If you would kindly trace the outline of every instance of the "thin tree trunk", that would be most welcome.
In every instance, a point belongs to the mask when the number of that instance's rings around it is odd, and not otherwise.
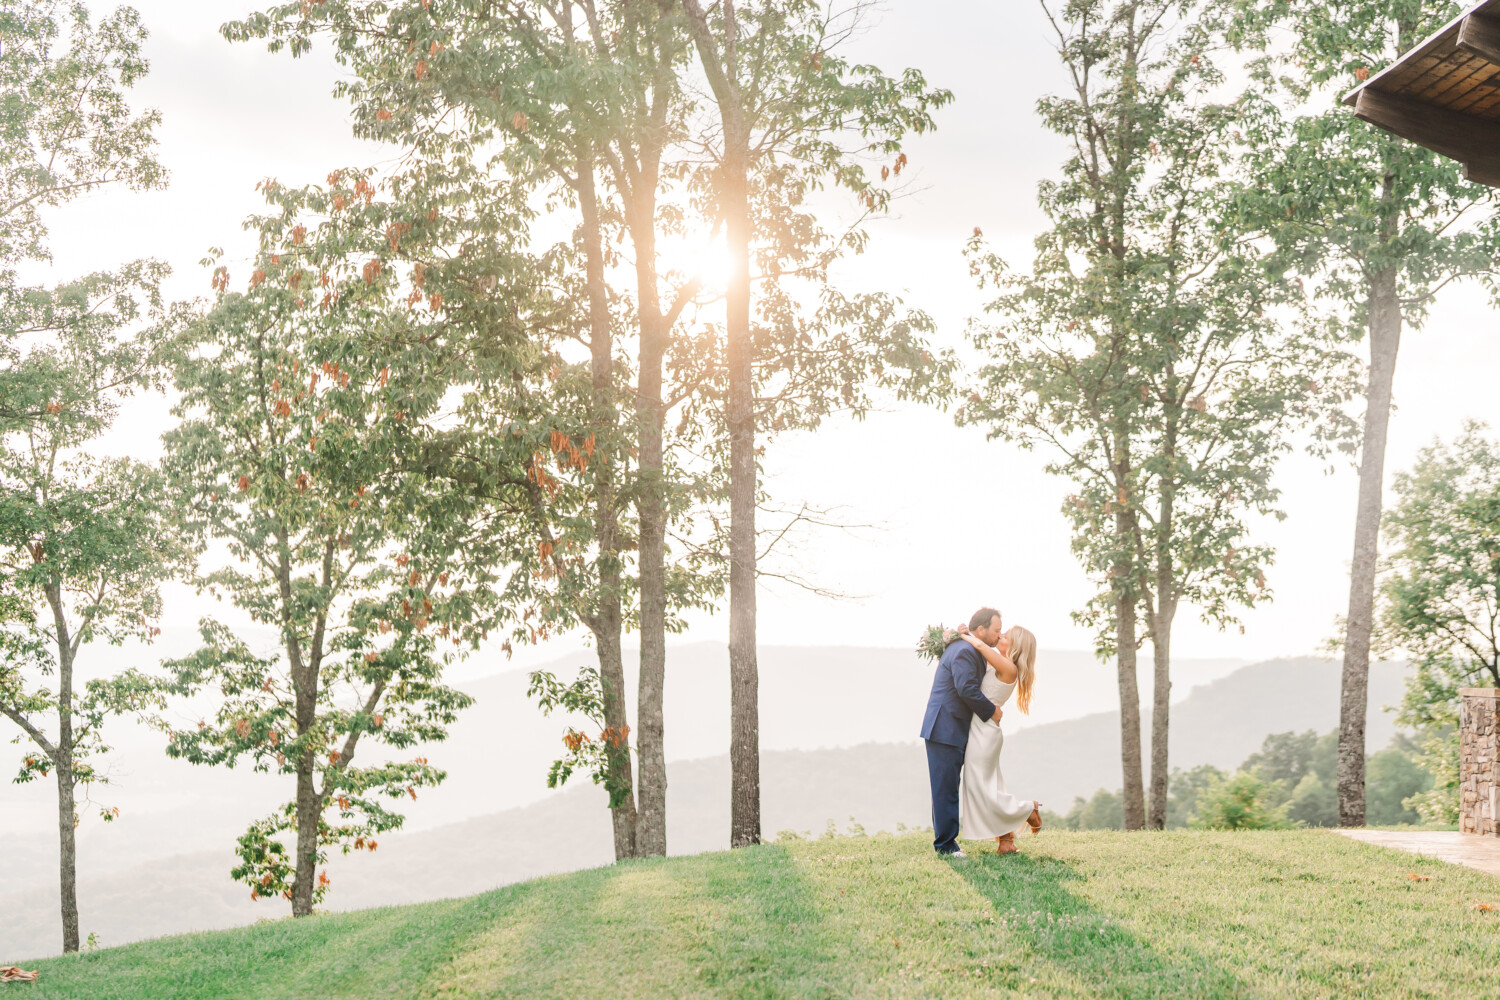
[[[738,34],[734,0],[722,0],[724,34],[722,50],[713,38],[706,13],[696,0],[685,0],[683,7],[718,108],[724,135],[723,184],[720,204],[725,217],[727,248],[734,266],[726,296],[726,348],[728,375],[727,425],[730,449],[730,618],[729,641],[731,704],[731,848],[759,843],[761,839],[756,611],[756,502],[758,479],[755,457],[755,424],[750,266],[752,231],[749,206],[750,133],[738,80],[737,52]]]
[[[1365,825],[1365,736],[1368,707],[1368,678],[1383,485],[1383,471],[1395,367],[1402,327],[1394,268],[1373,274],[1369,290],[1369,329],[1371,357],[1362,448],[1358,499],[1343,661],[1338,772],[1339,823],[1346,828]]]
[[[74,760],[74,736],[71,712],[72,674],[72,657],[66,653],[61,658],[59,674],[59,731],[55,764],[58,797],[59,869],[61,916],[64,952],[77,952],[80,947],[80,940],[76,869],[76,815]]]
[[[306,917],[313,913],[318,845],[318,829],[322,811],[322,802],[315,783],[316,762],[313,748],[304,745],[298,752],[296,767],[294,877],[291,902],[293,917]],[[279,552],[278,586],[281,602],[283,641],[287,652],[294,697],[294,720],[298,740],[316,727],[320,656],[319,644],[316,639],[310,652],[303,649],[293,627],[290,551],[286,535],[280,532],[277,537]],[[328,576],[327,565],[332,550],[325,550],[325,583]]]
[[[640,483],[637,504],[640,526],[640,619],[641,639],[638,702],[639,804],[636,847],[641,856],[660,856],[666,853],[665,819],[667,775],[665,765],[663,707],[666,627],[665,552],[666,511],[663,460],[663,410],[662,387],[665,334],[656,288],[653,185],[646,205],[637,211],[638,226],[634,241],[637,258],[639,309],[641,328],[640,363],[638,378],[639,469]]]
[[[1137,604],[1127,586],[1116,594],[1116,632],[1118,685],[1120,701],[1124,826],[1128,830],[1139,830],[1145,827],[1144,792],[1142,770],[1141,726],[1137,677]]]
[[[731,847],[741,847],[761,842],[756,611],[756,499],[758,484],[756,463],[750,268],[751,237],[748,180],[750,138],[737,83],[736,48],[738,39],[733,0],[724,0],[727,89],[718,101],[724,133],[723,197],[727,242],[733,269],[726,297],[726,321],[728,384],[727,426],[730,446],[730,624],[729,647],[731,694]]]
[[[671,0],[657,0],[654,10],[646,3],[625,5],[624,12],[632,30],[649,30],[656,64],[652,74],[648,118],[637,127],[633,167],[618,171],[615,183],[624,198],[625,215],[635,253],[640,338],[636,406],[638,433],[638,486],[635,498],[639,524],[639,619],[641,639],[638,703],[638,740],[636,849],[640,856],[660,856],[666,853],[666,802],[667,780],[663,739],[663,707],[667,603],[665,575],[667,511],[664,448],[663,362],[672,320],[661,309],[657,264],[657,201],[663,145],[670,132],[668,125],[679,41]]]
[[[743,157],[726,162],[727,232],[734,270],[727,298],[727,343],[729,390],[727,422],[730,440],[730,634],[729,645],[731,692],[731,847],[738,847],[761,842],[758,710],[758,674],[756,620],[756,497],[758,485],[755,452],[755,424],[748,258],[751,240]]]
[[[73,641],[66,620],[61,589],[58,585],[47,585],[44,591],[53,614],[55,639],[58,650],[58,735],[52,756],[56,776],[58,814],[60,907],[64,953],[77,952],[80,947],[79,921],[76,884],[76,811],[74,762],[75,740],[72,715],[73,673]]]
[[[601,628],[595,633],[601,674],[606,726],[625,733],[626,727],[625,681],[624,677],[619,609],[615,607],[613,616],[601,615]],[[609,766],[608,781],[624,789],[624,801],[611,810],[616,861],[637,856],[637,817],[628,739],[622,739],[619,744],[607,748]]]
[[[1154,597],[1151,624],[1154,664],[1149,815],[1149,826],[1153,829],[1164,830],[1167,819],[1170,775],[1169,756],[1171,633],[1177,608],[1176,585],[1172,555],[1172,536],[1175,529],[1176,441],[1178,429],[1175,413],[1168,413],[1165,427],[1163,454],[1168,467],[1161,480],[1161,495],[1154,550],[1155,566]],[[1175,375],[1168,375],[1168,398],[1176,399],[1178,390]]]
[[[660,410],[660,355],[653,359],[643,350],[642,361],[655,363],[656,378],[648,377],[645,363],[642,367],[640,473],[643,480],[639,504],[640,536],[640,620],[641,636],[638,702],[639,809],[637,828],[637,849],[642,856],[658,856],[666,854],[665,810],[667,777],[665,764],[663,706],[665,663],[665,514],[663,498]]]
[[[1144,829],[1146,816],[1141,747],[1140,709],[1137,676],[1138,642],[1138,598],[1132,553],[1139,523],[1124,502],[1130,487],[1129,429],[1116,427],[1114,433],[1116,487],[1121,491],[1122,508],[1116,515],[1117,538],[1123,555],[1115,568],[1117,613],[1116,632],[1118,680],[1121,720],[1123,822],[1126,830]],[[1121,97],[1115,111],[1114,133],[1117,152],[1110,196],[1108,244],[1102,249],[1112,258],[1110,299],[1118,307],[1128,306],[1127,293],[1123,290],[1126,271],[1126,205],[1130,191],[1130,165],[1134,157],[1132,117],[1137,112],[1139,43],[1135,23],[1137,4],[1130,4],[1119,14],[1126,27],[1127,42],[1123,59]],[[1112,333],[1115,349],[1127,336],[1116,319]]]
[[[622,573],[618,550],[618,496],[615,479],[618,415],[615,399],[613,347],[594,171],[594,158],[586,153],[580,156],[577,170],[586,260],[586,279],[589,301],[593,423],[597,434],[605,436],[593,456],[595,531],[599,563],[599,596],[589,621],[597,644],[605,726],[623,734],[628,732],[628,710],[622,655]],[[628,738],[616,744],[606,744],[609,787],[623,790],[623,801],[611,809],[616,860],[637,855],[637,818]]]
[[[318,848],[318,826],[322,811],[322,803],[316,787],[314,749],[305,746],[298,754],[295,804],[296,838],[292,908],[294,918],[312,915]],[[294,688],[294,710],[298,738],[311,731],[316,724],[317,690],[318,679],[316,662],[304,663],[301,649],[293,636],[287,641]]]
[[[304,917],[312,914],[316,873],[318,824],[321,813],[321,804],[315,784],[313,750],[307,749],[301,752],[298,759],[295,807],[296,811],[296,848],[292,902],[293,917]],[[300,690],[297,694],[299,729],[299,736],[311,728],[311,723],[303,725],[301,705],[304,696]]]
[[[1138,597],[1134,589],[1134,575],[1131,561],[1127,555],[1116,563],[1114,575],[1116,627],[1117,676],[1120,704],[1124,826],[1126,830],[1137,830],[1145,827],[1145,805],[1142,766],[1141,726],[1137,670],[1138,638],[1137,633]],[[1121,509],[1115,514],[1117,535],[1121,541],[1121,552],[1129,552],[1134,537],[1134,526],[1129,509]]]
[[[60,855],[59,877],[64,952],[77,952],[80,947],[79,919],[76,886],[76,825],[77,821],[72,750],[71,720],[67,713],[63,712],[56,764],[56,776],[58,796],[58,824]]]
[[[1175,609],[1160,600],[1162,590],[1158,589],[1158,608],[1152,623],[1152,635],[1154,663],[1149,816],[1150,829],[1165,829],[1168,806],[1169,780],[1169,761],[1170,669],[1170,651],[1172,620]]]

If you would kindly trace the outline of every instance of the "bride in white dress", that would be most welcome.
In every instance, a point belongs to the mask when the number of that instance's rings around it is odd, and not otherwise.
[[[1029,824],[1033,833],[1041,831],[1040,802],[1019,798],[1008,791],[999,763],[1005,735],[998,723],[972,716],[962,775],[960,797],[962,836],[967,839],[996,839],[998,854],[1015,853],[1014,833]],[[987,663],[980,690],[999,708],[1016,692],[1018,705],[1024,714],[1029,711],[1036,650],[1035,636],[1018,625],[1001,637],[999,649],[991,647],[960,627],[959,637],[976,647]]]

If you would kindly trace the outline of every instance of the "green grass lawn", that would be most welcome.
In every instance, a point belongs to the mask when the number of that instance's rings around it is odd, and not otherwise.
[[[731,998],[1036,997],[1447,997],[1485,994],[1500,970],[1500,913],[1475,910],[1475,903],[1500,903],[1500,881],[1479,872],[1356,843],[1327,832],[1077,834],[1051,831],[1022,838],[1019,855],[974,854],[966,863],[938,859],[921,836],[840,838],[786,843],[727,853],[633,863],[528,882],[467,899],[262,924],[243,929],[157,940],[25,965],[42,971],[38,984],[0,986],[0,997],[105,1000],[331,998]]]

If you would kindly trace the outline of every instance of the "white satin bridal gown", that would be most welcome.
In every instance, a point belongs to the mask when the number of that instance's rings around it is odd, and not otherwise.
[[[1000,766],[1000,758],[1004,740],[1003,731],[997,723],[974,715],[971,719],[970,731],[962,773],[960,798],[962,836],[967,839],[989,839],[1015,832],[1025,825],[1035,806],[1034,800],[1019,799],[1008,792]],[[1000,681],[992,666],[987,665],[980,689],[997,707],[1006,704],[1016,685]]]

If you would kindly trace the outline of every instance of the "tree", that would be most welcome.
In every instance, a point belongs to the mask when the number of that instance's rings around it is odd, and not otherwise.
[[[468,697],[442,683],[441,641],[473,645],[486,630],[508,621],[505,578],[472,575],[449,565],[452,553],[466,536],[504,532],[503,521],[473,522],[430,468],[424,445],[455,376],[448,366],[474,358],[444,350],[447,315],[496,309],[483,286],[391,266],[370,253],[370,240],[442,243],[443,222],[374,201],[376,187],[365,174],[339,170],[324,187],[287,191],[271,180],[263,186],[276,212],[255,222],[261,246],[245,292],[232,292],[226,267],[214,270],[215,302],[172,345],[179,425],[165,436],[164,473],[185,534],[201,553],[211,543],[227,547],[230,561],[198,576],[198,586],[229,599],[252,620],[278,629],[278,655],[259,657],[225,625],[205,621],[202,650],[166,665],[164,678],[135,672],[116,685],[116,700],[143,709],[214,688],[221,694],[210,717],[185,730],[157,714],[169,737],[168,754],[200,764],[233,766],[237,762],[291,779],[296,795],[284,808],[252,824],[239,841],[240,864],[231,873],[258,897],[289,898],[294,916],[307,916],[329,887],[319,870],[329,848],[375,851],[379,836],[404,820],[389,804],[443,780],[445,774],[424,757],[364,761],[372,744],[400,751],[440,740]]]
[[[1071,140],[1076,153],[1040,194],[1055,227],[1041,238],[1031,275],[1010,278],[976,235],[969,248],[975,273],[1006,290],[988,309],[1004,318],[998,328],[975,327],[971,339],[990,359],[978,372],[980,384],[959,418],[1031,447],[1041,443],[1059,456],[1049,470],[1072,478],[1079,488],[1063,508],[1074,525],[1074,549],[1100,586],[1097,598],[1076,618],[1096,630],[1100,652],[1119,659],[1126,828],[1165,827],[1168,811],[1171,634],[1178,608],[1187,601],[1220,628],[1236,623],[1236,609],[1268,598],[1265,574],[1274,553],[1248,541],[1250,515],[1281,515],[1271,474],[1301,428],[1318,424],[1317,446],[1339,434],[1338,407],[1348,397],[1348,359],[1327,343],[1320,328],[1276,323],[1277,310],[1298,300],[1298,285],[1234,226],[1244,107],[1217,99],[1226,81],[1211,59],[1226,31],[1210,3],[1071,3],[1055,26],[1076,93],[1041,104],[1045,123]],[[1136,649],[1149,636],[1154,652],[1149,818],[1141,770]]]
[[[1291,732],[1268,735],[1260,749],[1241,764],[1241,770],[1254,775],[1266,785],[1262,800],[1269,809],[1280,810],[1292,823],[1315,827],[1335,827],[1339,822],[1335,782],[1337,766],[1339,730],[1335,729],[1321,736],[1310,730],[1300,734]],[[1371,822],[1386,826],[1418,822],[1420,816],[1405,804],[1412,799],[1419,800],[1431,785],[1431,776],[1422,770],[1413,752],[1417,748],[1408,736],[1398,733],[1392,745],[1372,755],[1367,763]]]
[[[77,791],[106,780],[97,762],[108,750],[101,728],[110,708],[95,682],[79,691],[79,659],[86,646],[101,641],[117,645],[131,638],[148,640],[160,632],[154,624],[161,612],[158,584],[181,562],[168,516],[160,499],[161,480],[153,470],[129,460],[104,461],[63,454],[71,439],[69,420],[58,417],[40,419],[20,447],[12,440],[0,452],[0,544],[9,595],[16,603],[7,616],[6,659],[0,666],[0,712],[17,725],[32,744],[15,779],[19,783],[52,776],[57,788],[63,950],[77,951],[80,938],[76,878]],[[101,806],[101,818],[111,821],[119,811]]]
[[[642,635],[638,712],[639,808],[627,794],[614,809],[616,857],[665,853],[666,770],[662,738],[666,632],[678,626],[673,612],[715,590],[714,580],[698,581],[689,565],[668,563],[667,531],[684,512],[686,496],[667,438],[667,414],[694,386],[669,382],[679,366],[668,355],[688,338],[671,337],[698,286],[686,278],[676,284],[658,259],[662,234],[675,232],[682,212],[663,203],[663,187],[681,176],[680,165],[666,158],[679,136],[683,102],[678,73],[686,44],[665,3],[549,4],[464,0],[440,6],[338,0],[313,6],[285,5],[225,27],[230,38],[264,37],[298,56],[319,32],[339,38],[338,58],[355,70],[357,82],[341,89],[356,102],[359,132],[412,145],[425,157],[450,164],[493,142],[499,155],[474,173],[493,171],[520,205],[539,192],[553,208],[576,203],[589,326],[571,333],[590,349],[600,449],[595,469],[595,573],[588,591],[574,593],[571,611],[591,629],[598,644],[603,705],[609,727],[627,731],[620,629],[633,622]],[[634,390],[621,398],[618,326],[634,326]],[[616,783],[629,781],[628,746],[610,750]],[[624,267],[614,248],[618,236],[629,240],[634,253],[627,277],[610,272]],[[635,585],[624,579],[626,545],[634,549]],[[621,519],[634,507],[635,538],[627,538]],[[639,601],[634,614],[621,605],[629,592]],[[516,42],[494,46],[497,32]]]
[[[1246,130],[1254,152],[1246,202],[1250,216],[1305,275],[1316,276],[1316,290],[1354,337],[1367,332],[1370,351],[1362,434],[1349,603],[1344,623],[1338,794],[1341,825],[1358,827],[1365,821],[1365,731],[1385,453],[1397,353],[1404,327],[1420,328],[1434,295],[1453,281],[1490,272],[1500,237],[1493,223],[1494,192],[1464,179],[1461,165],[1355,119],[1332,98],[1403,54],[1459,12],[1453,2],[1358,0],[1340,5],[1338,17],[1330,17],[1327,5],[1303,0],[1280,0],[1270,4],[1243,4],[1242,40],[1264,47],[1270,26],[1285,29],[1255,69],[1264,104],[1255,126]]]
[[[1071,830],[1111,829],[1117,830],[1123,828],[1123,803],[1120,791],[1110,792],[1100,788],[1091,798],[1075,797],[1073,806],[1063,820],[1065,827]]]
[[[727,476],[714,445],[724,437],[725,357],[701,317],[718,296],[695,265],[672,260],[673,244],[697,245],[725,226],[703,159],[719,127],[706,119],[694,126],[684,72],[691,46],[676,2],[547,4],[466,0],[436,7],[333,0],[305,8],[287,4],[225,29],[232,38],[264,37],[299,54],[321,32],[339,39],[339,57],[355,71],[356,81],[341,89],[355,100],[357,128],[365,135],[410,144],[420,157],[454,175],[482,148],[497,154],[472,170],[470,192],[499,184],[524,210],[577,208],[569,276],[568,319],[536,334],[580,340],[591,352],[591,418],[599,431],[587,491],[595,508],[586,573],[556,572],[560,598],[539,612],[585,623],[598,643],[605,729],[628,732],[619,651],[621,624],[641,629],[642,665],[638,703],[638,809],[627,793],[614,801],[616,855],[665,853],[665,770],[661,716],[667,632],[681,628],[681,609],[709,605],[722,588],[724,562],[716,522]],[[756,417],[772,428],[808,426],[833,409],[868,405],[864,388],[871,366],[883,366],[896,391],[927,392],[943,366],[920,343],[930,324],[921,314],[905,315],[891,296],[827,296],[816,310],[800,311],[788,294],[763,295],[756,372],[763,399]],[[795,249],[767,257],[814,277],[826,268],[833,245],[807,209],[781,212],[773,238]],[[540,547],[566,521],[568,537],[582,541],[566,485],[535,508]],[[756,187],[798,207],[823,171],[784,165]],[[608,747],[615,789],[629,783],[629,747]],[[870,78],[871,100],[914,101],[911,88],[887,95],[879,77]],[[843,64],[831,57],[798,73],[838,76]],[[797,61],[810,40],[797,37],[773,57]],[[766,84],[782,95],[781,62]],[[559,359],[559,382],[575,374]],[[498,33],[515,44],[494,45]]]
[[[74,667],[82,645],[150,633],[156,585],[168,565],[148,471],[134,464],[92,461],[76,451],[110,424],[118,395],[151,381],[152,359],[124,333],[160,304],[161,264],[145,260],[48,287],[27,285],[18,275],[18,265],[51,261],[45,212],[112,185],[140,190],[162,186],[166,174],[154,156],[156,112],[133,113],[124,94],[148,69],[140,51],[146,33],[129,7],[95,21],[83,5],[34,0],[8,4],[0,47],[0,131],[0,391],[0,478],[3,482],[3,546],[7,556],[5,661],[0,666],[0,711],[17,724],[36,749],[22,769],[19,781],[53,773],[58,787],[63,950],[79,949],[75,839],[77,786],[100,779],[91,761],[106,750],[98,729],[106,711],[92,693],[76,690]],[[55,678],[55,689],[38,674]]]
[[[1040,442],[1055,446],[1062,457],[1048,471],[1082,478],[1098,469],[1100,535],[1074,533],[1074,550],[1090,572],[1103,577],[1102,612],[1087,617],[1102,628],[1097,641],[1100,656],[1116,656],[1121,718],[1124,828],[1141,829],[1146,821],[1137,672],[1141,568],[1133,558],[1140,529],[1137,482],[1141,458],[1135,448],[1135,419],[1140,393],[1128,371],[1132,307],[1127,220],[1141,185],[1152,125],[1182,90],[1174,59],[1160,60],[1171,69],[1150,78],[1145,47],[1164,33],[1163,18],[1183,5],[1070,3],[1063,13],[1070,28],[1053,19],[1076,95],[1044,100],[1038,107],[1047,127],[1074,138],[1075,154],[1065,163],[1062,182],[1044,182],[1038,196],[1055,227],[1037,240],[1036,279],[988,307],[991,312],[1017,317],[1019,338],[979,329],[973,337],[977,350],[1002,353],[978,373],[988,392],[975,391],[958,415],[961,421],[989,424],[992,435],[1010,437],[1028,447]],[[999,277],[1004,267],[998,259],[982,257],[970,267],[983,282]],[[1022,352],[1050,336],[1054,340],[1033,359]],[[1084,274],[1074,273],[1072,253],[1082,254]],[[1035,385],[1014,388],[1012,378],[1031,376]],[[977,226],[970,253],[979,254],[981,233]],[[1018,398],[1029,390],[1036,400],[1029,408]]]
[[[1220,830],[1241,830],[1284,829],[1290,825],[1286,819],[1284,807],[1271,807],[1268,802],[1270,791],[1264,781],[1252,772],[1241,771],[1228,778],[1212,778],[1198,796],[1190,826],[1197,829]]]
[[[858,26],[862,3],[843,10],[813,2],[741,4],[725,0],[709,12],[696,0],[683,0],[682,8],[716,105],[717,121],[699,128],[693,138],[710,149],[713,165],[705,185],[717,219],[723,221],[731,267],[725,296],[723,424],[728,443],[729,540],[729,647],[731,695],[731,847],[758,843],[761,838],[756,630],[758,464],[757,423],[771,409],[756,396],[774,377],[766,368],[837,385],[827,374],[800,370],[827,363],[756,333],[755,320],[773,329],[788,313],[775,290],[755,309],[752,273],[773,286],[784,273],[808,269],[826,284],[828,263],[841,249],[813,220],[804,202],[809,191],[830,184],[854,192],[870,211],[887,203],[889,193],[871,182],[859,161],[872,155],[886,159],[881,180],[900,173],[907,160],[900,148],[904,135],[933,127],[931,112],[952,100],[949,92],[929,89],[920,73],[909,68],[898,78],[887,77],[874,67],[850,64],[838,50]],[[838,325],[858,326],[857,313],[828,311]],[[809,420],[808,401],[782,396],[784,403],[801,404],[800,423]],[[766,420],[767,430],[788,422],[785,413]],[[854,394],[847,377],[842,383],[846,403]],[[899,335],[890,337],[890,346],[907,346]],[[853,247],[858,231],[842,236]]]
[[[1225,777],[1225,773],[1211,765],[1203,764],[1184,771],[1179,769],[1172,773],[1168,828],[1188,828],[1195,813],[1199,797],[1209,786]]]
[[[1437,442],[1420,452],[1411,469],[1397,474],[1393,484],[1396,501],[1384,518],[1391,546],[1386,577],[1382,582],[1377,648],[1387,651],[1404,650],[1417,668],[1407,684],[1398,719],[1420,731],[1424,762],[1438,784],[1421,806],[1425,818],[1448,823],[1456,814],[1459,688],[1478,685],[1500,686],[1500,628],[1496,615],[1500,596],[1500,445],[1486,437],[1484,425],[1470,420],[1452,444]]]
[[[112,185],[140,191],[163,186],[166,173],[156,159],[154,130],[161,120],[157,112],[133,113],[124,95],[149,69],[140,52],[146,33],[133,9],[123,7],[95,23],[84,5],[52,0],[26,0],[7,5],[0,88],[5,100],[0,123],[0,292],[0,418],[11,426],[44,416],[53,388],[46,353],[29,351],[27,345],[43,336],[88,330],[101,348],[98,359],[66,376],[74,385],[83,380],[101,392],[115,379],[136,374],[135,369],[111,366],[112,350],[103,350],[114,330],[89,315],[87,298],[97,303],[130,289],[149,298],[164,269],[159,265],[139,261],[114,275],[100,274],[50,290],[23,285],[15,269],[19,263],[51,261],[43,212]]]
[[[1247,757],[1240,767],[1244,770],[1256,772],[1266,782],[1281,782],[1290,788],[1296,786],[1304,777],[1315,772],[1313,757],[1319,742],[1318,734],[1311,729],[1302,733],[1288,732],[1271,734],[1266,737],[1260,750]]]
[[[1310,826],[1337,826],[1337,811],[1334,785],[1337,753],[1337,730],[1321,736],[1309,730],[1302,733],[1286,732],[1267,736],[1260,751],[1248,756],[1240,769],[1253,774],[1267,785],[1266,803],[1273,808],[1283,808],[1288,820]]]
[[[1398,735],[1396,744],[1371,755],[1367,763],[1368,783],[1368,814],[1370,822],[1377,825],[1402,825],[1422,822],[1420,807],[1434,782],[1434,776],[1423,768],[1413,751],[1418,749],[1410,739]]]

